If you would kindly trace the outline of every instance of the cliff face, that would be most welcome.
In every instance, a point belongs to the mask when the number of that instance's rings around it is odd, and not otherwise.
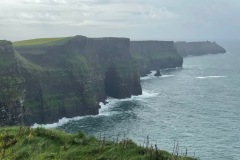
[[[22,112],[23,108],[23,101],[24,95],[23,84],[23,80],[19,74],[18,68],[17,66],[17,62],[14,55],[14,51],[13,51],[11,42],[5,41],[0,41],[0,94],[0,126],[17,125],[22,124],[23,120]]]
[[[150,72],[150,71],[155,70],[170,68],[182,67],[183,61],[183,56],[179,55],[174,45],[173,41],[132,41],[131,44],[131,53],[136,61],[137,63],[138,69],[142,77],[143,76],[144,76]]]
[[[142,93],[139,76],[137,70],[133,65],[133,60],[130,53],[130,40],[126,38],[89,38],[81,36],[75,36],[77,37],[68,38],[58,41],[44,44],[34,45],[27,45],[15,46],[15,53],[19,63],[20,72],[25,80],[24,86],[26,91],[26,94],[24,106],[24,123],[28,125],[35,123],[49,123],[54,122],[63,117],[71,117],[83,115],[93,115],[98,114],[99,107],[99,102],[103,102],[106,100],[106,96],[111,96],[117,98],[126,98],[132,95],[139,95]]]
[[[222,47],[217,44],[218,43],[207,41],[203,42],[175,42],[174,44],[177,49],[178,52],[183,56],[193,55],[194,56],[200,55],[211,54],[226,53],[226,50]]]

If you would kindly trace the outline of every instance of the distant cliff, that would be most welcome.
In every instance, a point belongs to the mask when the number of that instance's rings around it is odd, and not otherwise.
[[[211,54],[226,53],[226,50],[222,47],[217,44],[218,43],[207,41],[203,41],[205,42],[176,42],[174,43],[180,55],[181,54],[182,56],[186,56],[190,55],[195,56],[200,55]]]
[[[133,59],[130,53],[130,40],[127,38],[89,38],[82,36],[77,36],[73,37],[53,40],[35,40],[15,43],[15,53],[18,60],[20,72],[25,81],[24,86],[25,90],[24,115],[24,123],[28,125],[35,123],[49,123],[54,122],[63,117],[71,117],[83,115],[93,115],[98,114],[99,107],[99,102],[105,102],[107,96],[111,96],[117,98],[126,98],[132,95],[138,95],[142,94],[139,75],[136,68],[133,64]]]
[[[144,76],[150,72],[150,71],[155,70],[170,68],[182,67],[183,61],[183,56],[179,55],[175,47],[174,46],[174,42],[172,41],[131,41],[131,53],[133,56],[137,64],[138,69],[142,77],[143,76]]]
[[[0,126],[17,125],[22,124],[23,122],[23,101],[24,97],[23,80],[19,73],[17,63],[12,46],[12,43],[8,41],[0,41]]]

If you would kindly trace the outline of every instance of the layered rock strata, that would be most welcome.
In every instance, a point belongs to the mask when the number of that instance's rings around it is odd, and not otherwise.
[[[34,123],[52,123],[63,117],[72,117],[86,115],[94,115],[99,113],[99,102],[105,102],[107,95],[116,98],[126,98],[132,95],[138,95],[142,94],[139,75],[136,68],[133,64],[133,59],[130,53],[130,40],[127,38],[89,38],[82,36],[74,36],[76,37],[67,38],[52,42],[35,45],[23,45],[15,47],[16,56],[19,62],[19,68],[22,76],[25,80],[24,87],[26,91],[24,120],[25,124],[30,125]]]
[[[19,73],[17,62],[14,53],[12,46],[12,43],[8,41],[0,41],[0,126],[18,125],[23,124],[23,103],[24,97],[23,80]]]
[[[153,70],[159,71],[157,70],[161,69],[181,67],[182,67],[183,61],[183,56],[179,55],[174,45],[174,41],[131,41],[131,53],[136,61],[137,65],[139,71],[141,76],[144,76],[149,73]]]

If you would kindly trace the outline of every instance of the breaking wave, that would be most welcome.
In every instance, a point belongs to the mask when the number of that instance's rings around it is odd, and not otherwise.
[[[226,78],[228,76],[203,76],[201,77],[197,77],[195,78],[201,79],[214,78]]]
[[[39,124],[35,123],[32,127],[33,128],[41,127],[46,128],[56,128],[66,124],[72,121],[78,121],[82,119],[92,117],[92,118],[96,117],[96,118],[100,116],[109,116],[113,114],[111,111],[110,111],[112,107],[116,106],[117,103],[126,101],[139,100],[139,101],[147,98],[154,97],[158,95],[158,93],[153,92],[144,90],[142,93],[142,95],[136,96],[131,96],[131,98],[121,99],[117,99],[110,97],[107,98],[107,103],[105,104],[101,102],[98,104],[102,107],[99,110],[99,114],[97,115],[79,116],[71,118],[68,118],[64,117],[60,119],[59,120],[58,122],[50,124]]]

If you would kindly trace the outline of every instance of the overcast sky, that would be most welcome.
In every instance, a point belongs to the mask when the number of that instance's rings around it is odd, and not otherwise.
[[[128,37],[135,40],[145,40],[149,39],[160,40],[207,40],[230,39],[240,39],[240,0],[0,0],[0,39],[5,39],[13,41],[18,40],[45,37],[61,37],[79,35],[84,35],[90,37]]]

